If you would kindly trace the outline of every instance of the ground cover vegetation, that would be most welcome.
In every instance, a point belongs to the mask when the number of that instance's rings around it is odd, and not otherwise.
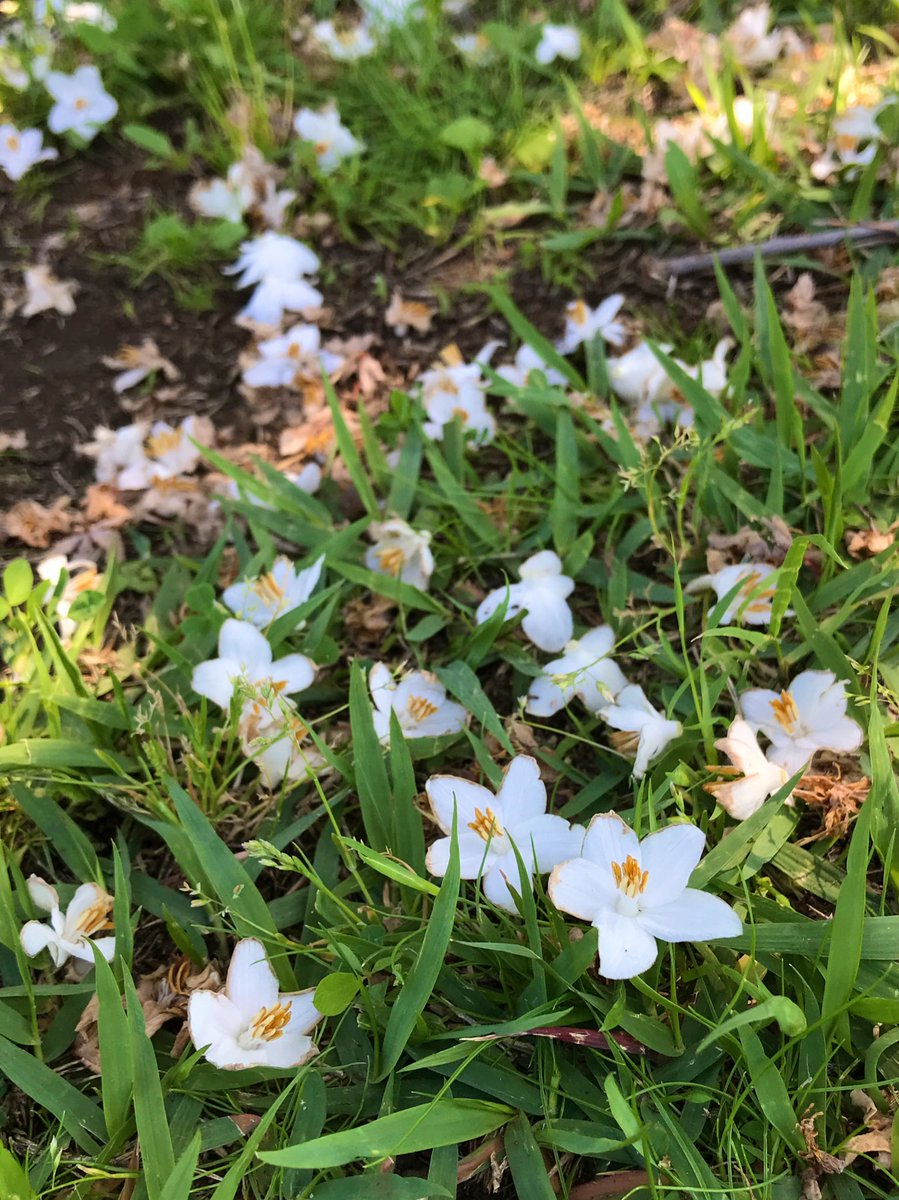
[[[0,462],[4,559],[0,605],[0,1195],[145,1200],[671,1196],[850,1200],[893,1196],[899,1050],[898,792],[892,757],[899,724],[896,375],[899,275],[894,252],[899,33],[892,10],[648,5],[385,0],[252,6],[233,0],[84,3],[4,3],[0,45],[0,224],[4,232]],[[788,235],[807,240],[732,266],[667,260]]]

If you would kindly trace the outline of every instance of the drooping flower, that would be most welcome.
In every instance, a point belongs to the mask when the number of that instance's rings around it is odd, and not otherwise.
[[[573,62],[580,57],[582,50],[579,31],[573,26],[547,23],[542,27],[540,40],[535,51],[535,60],[540,65],[547,65],[559,57]]]
[[[292,993],[282,993],[264,948],[258,940],[247,937],[234,947],[224,992],[199,989],[190,994],[187,1013],[190,1036],[197,1049],[204,1049],[206,1059],[215,1066],[230,1070],[262,1066],[288,1069],[300,1066],[318,1052],[308,1034],[323,1017],[313,1004],[314,988]]]
[[[290,695],[305,690],[314,682],[315,666],[304,654],[294,653],[273,661],[273,651],[268,641],[255,625],[229,617],[222,625],[218,643],[218,657],[200,663],[193,669],[192,688],[200,695],[206,697],[225,710],[229,709],[235,690],[242,685],[258,690],[261,686],[270,686],[280,693]]]
[[[614,634],[610,627],[603,625],[589,631],[579,639],[570,641],[566,646],[563,656],[546,664],[540,675],[532,681],[527,697],[526,710],[529,714],[544,717],[552,716],[577,696],[592,713],[600,712],[614,701],[615,697],[627,686],[627,679],[617,665],[609,656],[614,646]]]
[[[66,316],[73,314],[76,307],[74,296],[80,285],[74,280],[60,280],[47,265],[40,264],[25,270],[24,274],[25,290],[25,302],[21,309],[22,316],[28,318],[46,311],[55,311]]]
[[[368,532],[375,540],[375,544],[366,550],[365,563],[369,570],[396,578],[425,592],[434,569],[434,558],[430,549],[431,533],[414,531],[404,520],[392,518],[387,521],[370,525]]]
[[[112,928],[109,916],[114,900],[96,883],[84,883],[77,888],[65,912],[62,912],[57,890],[40,877],[32,874],[27,881],[29,894],[35,907],[50,914],[49,924],[31,920],[24,925],[20,934],[21,945],[28,957],[34,957],[46,948],[49,952],[55,967],[63,966],[70,957],[93,966],[92,941],[106,960],[111,961],[115,952],[115,936],[94,937],[97,933]]]
[[[154,373],[159,372],[170,382],[176,382],[180,377],[180,373],[171,361],[162,355],[155,341],[146,337],[140,345],[123,345],[114,356],[106,356],[101,359],[103,365],[116,372],[117,376],[113,383],[115,393],[120,394],[142,382]]]
[[[463,706],[448,699],[445,687],[429,672],[416,670],[408,673],[397,683],[385,663],[374,663],[370,669],[368,678],[369,688],[374,703],[373,718],[375,730],[382,744],[390,745],[390,713],[395,712],[404,736],[408,739],[444,736],[461,732],[470,716]]]
[[[332,20],[321,20],[313,26],[312,33],[315,40],[336,61],[355,61],[372,53],[376,48],[376,43],[371,33],[367,22],[363,21],[353,25],[338,28]]]
[[[790,779],[790,773],[766,757],[758,744],[757,737],[750,724],[741,717],[732,722],[725,738],[717,740],[714,746],[729,758],[732,766],[709,768],[730,778],[706,783],[703,789],[714,796],[719,805],[735,819],[741,821],[751,816]]]
[[[65,572],[66,578],[62,591],[55,603],[55,610],[61,635],[64,641],[70,639],[77,630],[77,622],[68,616],[74,602],[82,594],[89,591],[99,591],[103,585],[103,578],[98,570],[95,562],[85,559],[76,559],[70,560],[63,553],[46,557],[38,564],[37,571],[40,578],[51,583],[54,590]]]
[[[37,163],[58,158],[58,152],[53,148],[43,148],[43,136],[40,130],[33,128],[20,130],[11,124],[0,124],[0,167],[13,182],[18,181]]]
[[[343,358],[322,347],[320,329],[312,324],[296,324],[283,335],[259,342],[256,349],[261,357],[243,370],[242,381],[251,387],[288,387],[302,391],[304,385],[321,385],[322,370],[329,376],[343,366]]]
[[[241,288],[255,285],[255,290],[248,304],[238,315],[238,319],[268,326],[279,326],[285,311],[300,312],[320,308],[324,296],[303,277],[316,272],[321,264],[318,257],[309,247],[289,236],[268,230],[262,234],[241,244],[239,258],[233,266],[226,268],[224,274],[237,274],[236,287]]]
[[[513,895],[520,893],[521,881],[513,846],[517,849],[530,877],[550,871],[560,863],[580,853],[585,829],[547,811],[547,796],[536,759],[521,754],[512,759],[504,773],[501,785],[495,796],[488,788],[465,779],[446,775],[433,776],[426,782],[426,791],[433,815],[445,836],[432,843],[427,854],[427,869],[437,877],[447,873],[455,814],[461,878],[480,879],[484,893],[491,902],[508,912],[517,912]]]
[[[293,562],[286,557],[282,556],[276,559],[270,571],[253,579],[236,582],[224,590],[222,597],[223,603],[241,620],[263,629],[279,617],[299,607],[309,599],[320,579],[324,563],[324,555],[306,569],[298,570]]]
[[[614,750],[626,756],[634,755],[633,777],[638,780],[643,778],[651,762],[662,754],[670,742],[683,733],[681,722],[668,719],[651,705],[640,685],[629,684],[616,695],[614,703],[600,709],[601,717],[617,731],[610,737]]]
[[[594,337],[601,336],[605,342],[615,346],[623,345],[626,337],[625,329],[615,318],[624,302],[624,297],[620,293],[607,297],[594,310],[582,299],[571,302],[566,308],[566,321],[563,336],[556,346],[561,354],[570,354],[582,344],[592,341]]]
[[[690,582],[685,591],[691,594],[711,587],[720,601],[740,585],[738,590],[727,606],[721,618],[722,623],[726,624],[735,620],[748,625],[763,625],[771,623],[772,605],[776,591],[778,568],[770,564],[753,562],[729,565],[713,573],[701,576]]]
[[[516,386],[523,387],[527,386],[534,371],[540,372],[550,386],[565,386],[567,381],[564,375],[556,369],[548,366],[536,350],[524,342],[518,350],[513,363],[497,367],[497,374],[506,381]]]
[[[562,560],[552,551],[541,551],[528,558],[519,568],[520,582],[495,589],[480,603],[475,615],[476,624],[481,625],[508,599],[504,619],[509,620],[525,610],[522,628],[525,634],[538,648],[551,653],[561,651],[572,638],[573,618],[567,599],[575,588],[574,580],[562,573]]]
[[[723,39],[730,47],[737,62],[744,67],[753,68],[767,65],[778,59],[784,44],[784,33],[777,29],[769,31],[771,19],[771,8],[767,2],[748,6],[741,10],[736,19],[724,33]]]
[[[313,143],[318,166],[324,175],[333,173],[344,159],[362,153],[365,145],[342,124],[338,110],[332,105],[320,111],[304,108],[297,112],[294,119],[294,129],[302,140]]]
[[[238,729],[243,751],[258,767],[262,783],[269,788],[275,788],[286,781],[293,782],[306,777],[324,765],[325,760],[308,739],[308,730],[293,704],[276,693],[266,695],[264,691],[247,700],[242,709]]]
[[[595,816],[586,832],[580,856],[557,866],[550,875],[548,894],[557,908],[595,926],[599,934],[599,973],[609,979],[628,979],[647,971],[657,959],[657,939],[669,942],[706,941],[740,936],[743,922],[724,900],[686,886],[705,845],[705,835],[695,826],[675,823],[640,840],[617,814],[607,813]]]
[[[740,707],[743,717],[754,730],[763,732],[771,743],[767,751],[767,757],[791,775],[808,764],[817,751],[851,752],[860,748],[864,735],[861,726],[847,714],[846,684],[829,671],[808,670],[799,674],[785,690],[752,689],[741,694]]]
[[[82,65],[69,75],[56,71],[49,71],[44,80],[45,87],[55,101],[49,113],[47,121],[49,129],[56,134],[71,132],[89,142],[118,112],[118,102],[105,91],[99,71],[95,65]]]

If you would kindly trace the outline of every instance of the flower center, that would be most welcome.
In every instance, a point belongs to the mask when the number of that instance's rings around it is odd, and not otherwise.
[[[20,139],[15,135],[12,134],[7,137],[6,142],[7,149],[14,153],[19,151],[21,146]]]
[[[74,108],[78,111],[83,111],[89,107],[89,101],[83,97],[78,97],[74,103]]]
[[[493,838],[499,838],[504,836],[504,832],[492,810],[488,807],[485,812],[475,807],[475,820],[467,825],[472,830],[486,842]]]
[[[617,887],[630,899],[634,899],[645,891],[649,876],[648,871],[642,870],[637,860],[629,854],[623,863],[611,862],[611,869]]]
[[[779,698],[770,702],[772,710],[777,721],[787,734],[792,734],[799,721],[799,714],[791,693],[787,690],[783,690]]]
[[[755,613],[767,611],[770,606],[770,602],[776,591],[775,586],[763,590],[755,596],[751,602],[746,605],[746,611]],[[751,593],[764,576],[756,572],[751,572],[746,577],[740,589],[740,594],[745,596]]]
[[[112,928],[112,924],[107,918],[107,914],[112,903],[111,897],[104,895],[80,914],[72,930],[73,937],[90,937],[101,930]]]
[[[588,311],[586,304],[583,300],[578,300],[569,307],[568,315],[570,320],[576,325],[581,326],[586,323]]]
[[[279,1002],[269,1008],[262,1007],[252,1021],[247,1031],[249,1038],[255,1041],[270,1042],[276,1040],[282,1036],[290,1019],[291,1007],[291,1001],[285,1002]]]
[[[398,576],[406,560],[406,554],[400,547],[388,547],[377,552],[376,557],[383,571],[393,576]]]
[[[609,737],[613,747],[619,754],[626,755],[635,755],[639,746],[640,736],[640,731],[634,730],[619,730],[610,732]]]
[[[464,407],[456,406],[451,411],[452,418],[459,417],[463,422],[467,422],[469,418],[469,413]]]
[[[322,140],[315,143],[314,150],[317,157],[320,157],[326,154],[329,150],[331,146],[330,141]]]
[[[180,445],[182,438],[182,431],[178,428],[151,436],[147,440],[147,448],[151,456],[157,459],[174,450]]]
[[[438,711],[438,706],[433,703],[423,696],[410,696],[407,702],[407,710],[411,718],[416,722],[420,722]]]
[[[276,605],[284,598],[284,590],[277,582],[271,571],[265,575],[258,578],[253,584],[251,589],[266,605]]]
[[[98,580],[98,572],[96,567],[86,567],[78,575],[70,579],[68,587],[77,595],[94,588]]]

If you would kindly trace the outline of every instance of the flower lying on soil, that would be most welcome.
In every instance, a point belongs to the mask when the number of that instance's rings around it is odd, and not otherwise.
[[[118,373],[113,385],[115,392],[120,394],[142,382],[156,372],[160,372],[170,382],[176,382],[180,377],[180,373],[171,361],[162,355],[155,341],[146,337],[140,345],[124,345],[115,355],[101,358],[103,365]]]
[[[82,65],[69,75],[56,71],[49,72],[43,82],[55,102],[48,115],[47,124],[52,133],[72,132],[85,141],[90,141],[103,125],[107,124],[118,112],[117,101],[105,91],[99,71],[94,65]]]
[[[768,65],[778,58],[784,46],[784,36],[782,31],[775,29],[769,32],[771,17],[770,5],[766,2],[743,8],[733,23],[724,33],[723,40],[730,48],[737,62],[744,67],[753,68]]]
[[[579,639],[567,642],[563,656],[546,664],[542,669],[541,675],[532,681],[527,697],[526,710],[529,714],[544,717],[552,716],[577,696],[591,712],[599,712],[608,706],[627,685],[627,678],[610,656],[616,637],[609,626],[600,626],[589,631]]]
[[[429,332],[434,316],[434,310],[427,303],[405,299],[399,291],[394,291],[384,317],[385,323],[399,336],[404,336],[410,328],[422,334]]]
[[[215,179],[199,182],[193,186],[188,196],[188,201],[192,208],[202,216],[238,223],[246,215],[256,218],[261,224],[278,230],[283,224],[287,208],[296,198],[296,192],[289,190],[278,190],[277,185],[284,173],[266,161],[256,146],[246,145],[240,158],[229,167],[225,179]]]
[[[725,567],[711,574],[701,576],[689,583],[684,591],[691,594],[711,587],[720,601],[737,589],[721,617],[721,623],[726,624],[735,620],[748,625],[764,625],[770,623],[772,616],[772,604],[776,592],[778,568],[766,563],[742,563]],[[791,615],[790,609],[785,615]]]
[[[364,144],[353,135],[342,123],[336,107],[330,106],[318,112],[308,108],[299,109],[294,119],[294,129],[302,140],[313,143],[318,168],[325,174],[332,174],[344,159],[358,154],[364,150]]]
[[[532,373],[536,371],[542,373],[549,385],[556,386],[564,386],[568,383],[564,375],[554,368],[549,367],[535,349],[525,342],[518,350],[513,363],[497,367],[497,373],[501,378],[514,385],[522,387],[527,386],[530,381]]]
[[[76,307],[74,296],[79,286],[75,280],[60,280],[47,265],[40,264],[25,270],[24,274],[25,294],[25,301],[21,309],[22,316],[28,318],[46,311],[55,311],[66,316],[73,314]]]
[[[702,941],[740,936],[743,924],[727,902],[686,885],[700,858],[706,837],[695,825],[673,824],[640,840],[618,815],[610,813],[595,816],[586,832],[580,856],[553,869],[547,889],[555,907],[595,926],[599,932],[599,973],[611,979],[629,979],[649,969],[657,958],[657,939],[669,942]]]
[[[561,354],[570,354],[581,345],[592,341],[594,337],[600,336],[611,345],[619,346],[624,343],[626,335],[624,328],[615,318],[624,302],[624,297],[620,293],[607,297],[594,310],[582,300],[573,301],[566,308],[566,322],[563,336],[556,347]]]
[[[277,692],[289,695],[305,690],[314,682],[315,666],[309,658],[299,653],[290,654],[274,661],[272,647],[255,625],[229,617],[224,623],[220,632],[218,645],[219,657],[199,663],[193,670],[192,687],[200,695],[206,697],[225,710],[229,709],[235,690],[242,685],[257,689],[263,685],[271,685]]]
[[[633,777],[638,780],[642,779],[651,761],[659,757],[671,741],[680,736],[683,730],[680,722],[668,719],[651,705],[640,685],[630,684],[618,692],[613,703],[598,710],[603,719],[617,731],[610,739],[615,750],[626,756],[634,755]]]
[[[453,354],[446,356],[454,360],[442,363],[423,373],[420,379],[422,401],[428,418],[423,427],[425,434],[435,440],[442,440],[445,427],[459,417],[464,430],[473,432],[475,445],[487,444],[494,439],[497,422],[486,406],[484,395],[486,384],[479,361],[467,364]]]
[[[561,651],[571,639],[573,631],[573,619],[567,599],[575,588],[574,580],[562,573],[562,562],[554,551],[540,551],[529,558],[518,568],[521,582],[510,584],[492,591],[479,605],[475,615],[476,624],[480,625],[487,621],[506,600],[505,620],[510,620],[524,610],[522,629],[527,637],[539,648],[549,653]]]
[[[237,275],[236,287],[241,288],[255,285],[253,296],[238,316],[239,320],[251,321],[264,326],[279,326],[285,311],[300,312],[320,308],[323,295],[303,277],[319,270],[319,257],[305,244],[289,236],[269,230],[253,239],[243,242],[240,247],[240,255],[236,263],[223,272]]]
[[[434,875],[444,876],[448,867],[454,815],[456,819],[461,878],[481,880],[484,893],[491,902],[510,912],[517,912],[513,894],[521,891],[520,875],[513,847],[517,848],[529,877],[552,870],[559,863],[580,854],[585,829],[547,811],[547,796],[536,759],[521,755],[514,758],[507,767],[496,796],[485,787],[463,778],[446,775],[433,776],[426,782],[426,793],[437,824],[447,836],[434,841],[427,853],[427,868]]]
[[[580,57],[582,49],[579,31],[574,26],[547,23],[542,27],[540,40],[535,51],[535,61],[541,65],[547,65],[559,57],[573,62]]]
[[[730,759],[732,767],[710,767],[715,771],[731,778],[705,783],[704,788],[729,815],[740,821],[752,816],[764,803],[787,783],[791,774],[781,766],[771,761],[760,748],[753,728],[746,720],[739,718],[732,722],[726,737],[715,742],[715,747]]]
[[[263,629],[280,617],[303,605],[311,596],[321,576],[325,560],[323,556],[306,569],[300,569],[287,557],[279,556],[269,571],[252,579],[239,581],[226,588],[222,596],[223,603],[241,620]],[[302,627],[303,621],[298,621],[296,628]]]
[[[113,903],[113,898],[95,883],[84,883],[77,888],[65,912],[61,910],[58,893],[55,888],[36,875],[31,875],[27,881],[29,894],[35,907],[50,914],[49,924],[33,920],[26,923],[20,933],[22,947],[29,957],[34,957],[44,949],[48,950],[55,967],[63,966],[70,957],[92,966],[94,962],[92,942],[109,962],[115,954],[115,936],[94,937],[97,933],[112,928],[109,916]]]
[[[287,1069],[300,1066],[318,1051],[308,1034],[323,1017],[313,1004],[314,988],[292,993],[280,993],[277,978],[261,943],[257,939],[247,938],[237,943],[233,953],[224,990],[217,993],[202,988],[190,994],[187,1013],[191,1039],[196,1047],[204,1050],[206,1059],[217,1067],[234,1070],[259,1066]]]
[[[846,685],[829,671],[808,670],[798,675],[787,688],[779,692],[766,689],[752,689],[741,694],[739,702],[743,718],[755,731],[764,733],[771,743],[766,757],[791,775],[809,764],[816,751],[852,752],[860,747],[864,736],[861,726],[846,713],[847,705]]]
[[[414,531],[404,520],[393,518],[381,523],[373,523],[367,531],[376,543],[365,551],[365,563],[369,570],[396,578],[426,592],[435,565],[433,555],[430,549],[431,533]]]
[[[146,489],[161,481],[174,480],[195,470],[203,457],[199,446],[212,441],[213,433],[211,423],[207,418],[188,416],[177,427],[163,421],[153,422],[141,444],[140,449],[119,472],[115,481],[118,488],[124,491],[136,491]]]
[[[404,736],[408,739],[448,736],[460,732],[468,722],[469,714],[462,705],[449,700],[445,688],[432,673],[424,671],[413,671],[407,674],[397,683],[386,664],[378,662],[371,666],[368,677],[369,689],[374,703],[373,716],[374,728],[382,744],[388,747],[390,740],[390,712],[395,713]]]
[[[344,360],[341,356],[321,347],[321,332],[314,324],[296,324],[283,335],[259,342],[256,347],[260,357],[243,370],[242,381],[250,387],[287,387],[302,391],[304,384],[321,388],[322,372],[330,376],[342,367]]]
[[[12,181],[19,181],[35,164],[57,158],[58,152],[53,148],[44,148],[42,132],[35,128],[20,130],[10,123],[0,124],[0,167]]]

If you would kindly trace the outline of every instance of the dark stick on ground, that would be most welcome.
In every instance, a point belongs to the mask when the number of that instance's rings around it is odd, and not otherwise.
[[[658,278],[712,271],[716,261],[723,267],[752,263],[756,256],[777,257],[835,246],[845,242],[857,246],[869,246],[899,240],[899,219],[880,222],[872,222],[790,236],[778,237],[762,242],[724,249],[717,252],[649,260],[652,274]]]

